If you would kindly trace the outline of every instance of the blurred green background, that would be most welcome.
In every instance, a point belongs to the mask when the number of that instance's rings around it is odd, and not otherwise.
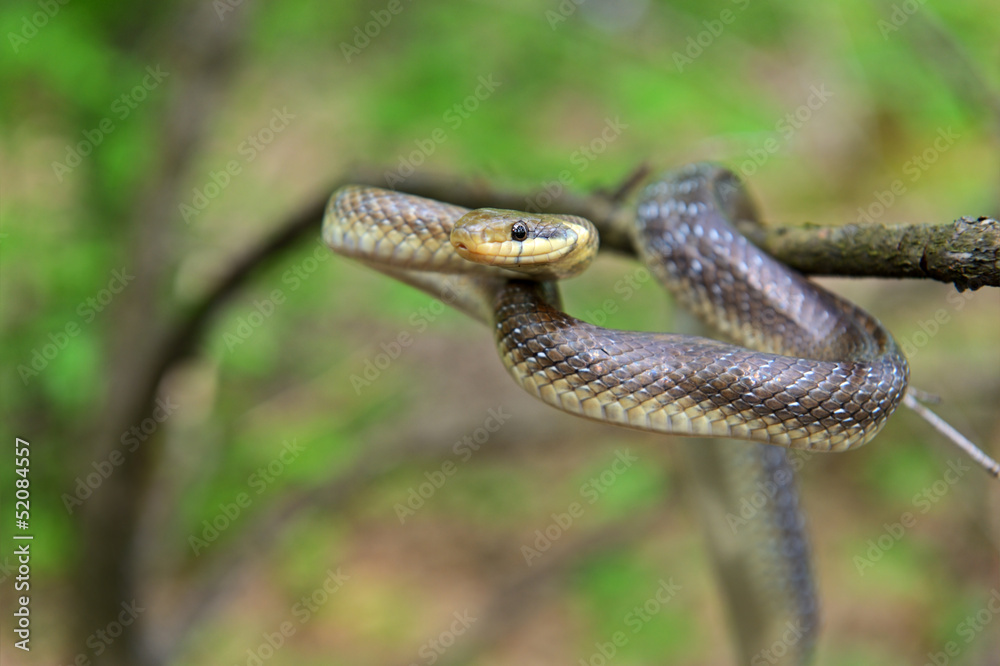
[[[326,195],[352,166],[372,167],[402,190],[409,174],[479,181],[512,191],[612,189],[641,163],[663,168],[702,158],[720,160],[743,174],[771,224],[946,223],[961,215],[998,214],[999,49],[993,1],[796,3],[790,0],[471,2],[412,0],[328,3],[217,0],[213,3],[7,2],[0,11],[4,56],[0,61],[0,283],[4,333],[2,391],[6,439],[31,441],[33,650],[29,656],[11,646],[11,546],[2,549],[4,663],[105,663],[127,643],[134,663],[233,664],[552,664],[601,663],[599,648],[669,579],[680,588],[611,659],[617,664],[731,664],[725,616],[686,487],[685,465],[674,441],[574,419],[529,398],[506,377],[486,329],[408,288],[327,252],[315,234],[286,252],[213,313],[203,339],[159,386],[163,419],[129,421],[123,406],[167,333],[229,268],[305,204]],[[817,664],[915,664],[955,643],[948,663],[996,664],[1000,621],[983,611],[1000,583],[1000,493],[978,468],[945,480],[949,462],[964,459],[912,413],[900,411],[873,445],[849,454],[808,458],[800,480],[815,553],[824,622]],[[948,286],[923,282],[822,280],[880,317],[909,351],[914,386],[941,395],[940,413],[996,457],[1000,450],[1000,297],[989,288],[959,296]],[[651,280],[627,287],[637,265],[609,256],[564,289],[569,312],[597,321],[608,298],[616,304],[609,327],[671,330],[671,302]],[[134,491],[125,565],[86,570],[87,552],[99,552],[93,506],[117,506],[111,483]],[[133,590],[142,612],[113,640],[115,615],[87,595],[104,589]],[[524,550],[575,501],[584,512],[526,567]],[[906,514],[915,519],[867,569],[857,561]],[[3,459],[1,495],[13,505],[13,445]],[[626,448],[639,462],[594,486]],[[87,479],[116,460],[115,469],[85,498]]]

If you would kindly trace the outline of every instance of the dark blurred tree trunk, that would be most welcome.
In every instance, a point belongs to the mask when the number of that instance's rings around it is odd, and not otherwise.
[[[183,224],[177,211],[183,179],[201,143],[206,125],[232,71],[246,8],[242,6],[220,18],[212,4],[187,2],[177,5],[175,15],[166,17],[167,26],[148,26],[145,32],[162,47],[149,65],[168,72],[165,82],[167,103],[161,110],[163,131],[154,144],[149,176],[137,190],[123,232],[129,234],[126,271],[135,277],[114,304],[115,325],[111,333],[106,371],[108,389],[90,448],[93,461],[102,460],[123,447],[123,437],[153,413],[157,387],[147,384],[166,328],[160,303],[176,258],[170,253],[173,231]],[[148,607],[137,581],[136,537],[145,495],[160,447],[161,428],[130,453],[123,452],[124,462],[96,490],[82,508],[82,553],[77,571],[77,622],[74,645],[85,645],[88,637],[120,615],[123,604]],[[99,660],[103,664],[139,665],[157,663],[146,639],[148,616],[141,611],[132,625],[106,647]]]

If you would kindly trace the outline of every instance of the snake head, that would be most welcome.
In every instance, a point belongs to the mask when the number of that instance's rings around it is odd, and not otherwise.
[[[459,219],[451,232],[450,240],[457,253],[466,260],[519,272],[527,277],[542,280],[561,279],[581,273],[596,256],[599,241],[597,232],[592,223],[583,218],[565,215],[535,214],[509,210],[484,208],[471,211]]]

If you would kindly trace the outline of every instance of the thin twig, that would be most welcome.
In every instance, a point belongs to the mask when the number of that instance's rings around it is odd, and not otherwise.
[[[903,404],[923,418],[950,441],[961,449],[971,458],[995,478],[1000,478],[1000,464],[983,451],[943,419],[918,401],[911,391],[907,391],[903,398]]]
[[[608,196],[609,200],[616,203],[624,203],[642,184],[646,182],[651,174],[652,170],[649,164],[643,163],[634,169]]]

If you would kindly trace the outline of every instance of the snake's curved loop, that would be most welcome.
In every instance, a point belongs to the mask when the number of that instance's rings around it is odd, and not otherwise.
[[[633,241],[640,255],[655,274],[682,301],[739,346],[700,337],[604,329],[562,313],[552,283],[516,279],[519,273],[462,259],[449,241],[456,222],[470,212],[460,207],[380,189],[351,186],[338,191],[331,200],[324,225],[324,239],[335,251],[358,259],[439,296],[448,273],[466,276],[450,278],[449,288],[460,292],[455,305],[493,325],[501,359],[518,384],[550,405],[576,415],[638,429],[677,434],[724,437],[813,450],[839,451],[862,445],[876,435],[901,400],[908,379],[908,365],[887,331],[871,316],[773,260],[738,234],[727,218],[753,215],[740,183],[729,172],[711,165],[695,165],[650,184],[638,204]]]
[[[510,211],[474,210],[376,188],[349,186],[334,193],[324,223],[324,239],[334,250],[424,290],[494,327],[498,349],[507,369],[524,389],[555,407],[574,414],[636,428],[679,434],[720,436],[815,450],[846,450],[872,439],[901,401],[908,377],[907,363],[888,334],[874,318],[771,259],[738,234],[731,221],[756,219],[752,206],[736,176],[713,165],[698,164],[674,172],[648,186],[638,203],[632,239],[638,254],[673,294],[736,345],[698,337],[603,329],[562,313],[554,280],[578,269],[590,259],[564,250],[566,237],[575,234],[592,243],[578,218],[536,217]],[[742,660],[752,662],[777,643],[783,649],[782,663],[803,663],[809,657],[818,622],[805,533],[786,451],[758,445],[729,451],[714,443],[696,449],[695,470],[708,494],[710,535],[735,615]],[[721,515],[769,484],[775,488],[739,540]],[[524,253],[545,255],[557,264],[527,269],[540,282],[520,279]],[[533,229],[543,241],[517,245]],[[473,230],[474,225],[498,222],[501,229]],[[482,255],[493,255],[500,267],[481,264]],[[789,626],[795,629],[793,643],[786,641]],[[563,222],[573,234],[558,230]],[[471,247],[481,241],[486,251]]]

